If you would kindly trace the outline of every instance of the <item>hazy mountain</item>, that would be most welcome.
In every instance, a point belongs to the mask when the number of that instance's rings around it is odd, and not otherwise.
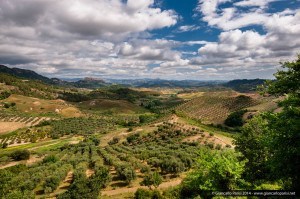
[[[264,79],[236,79],[238,80],[233,80],[228,82],[223,85],[226,87],[228,87],[232,89],[240,92],[244,92],[255,91],[257,87],[258,86],[263,84],[266,80]]]
[[[2,65],[0,65],[0,71],[1,73],[5,73],[11,75],[15,75],[13,76],[24,78],[26,79],[39,80],[46,83],[50,83],[51,84],[55,82],[51,79],[47,77],[41,75],[31,70],[22,69],[18,68],[10,68],[6,66]]]

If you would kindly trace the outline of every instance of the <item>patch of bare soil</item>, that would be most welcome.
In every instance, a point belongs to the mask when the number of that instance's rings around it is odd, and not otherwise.
[[[14,131],[20,128],[24,128],[26,125],[26,124],[19,122],[0,122],[0,134],[1,134]]]
[[[32,165],[33,164],[40,161],[45,157],[43,155],[42,157],[36,156],[29,156],[31,157],[27,160],[19,161],[13,161],[8,163],[4,165],[0,165],[0,169],[4,169],[10,167],[20,164]]]
[[[4,165],[0,165],[0,169],[4,169],[10,167],[20,164],[20,162],[19,162],[13,161],[15,162],[11,162]]]
[[[87,178],[91,177],[95,172],[95,171],[91,169],[87,169],[86,172],[86,174]]]

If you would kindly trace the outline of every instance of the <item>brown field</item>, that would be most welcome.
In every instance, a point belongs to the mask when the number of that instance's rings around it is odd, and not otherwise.
[[[11,132],[17,130],[17,129],[26,127],[26,124],[25,123],[17,122],[0,122],[0,134]]]
[[[16,109],[22,112],[31,113],[50,113],[48,112],[55,113],[61,115],[65,117],[78,117],[82,115],[82,113],[75,107],[69,104],[62,100],[47,100],[36,98],[13,94],[8,98],[4,100],[1,101],[4,102],[15,102],[16,104]]]

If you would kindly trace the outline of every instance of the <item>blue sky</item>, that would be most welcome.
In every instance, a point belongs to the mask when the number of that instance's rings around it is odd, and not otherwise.
[[[0,7],[0,64],[34,70],[48,77],[75,78],[88,76],[102,78],[151,78],[174,79],[215,80],[226,80],[244,78],[271,78],[278,68],[280,61],[293,60],[300,51],[300,0],[145,0],[63,0],[59,1],[45,0],[29,0],[25,3],[21,0],[2,0]]]

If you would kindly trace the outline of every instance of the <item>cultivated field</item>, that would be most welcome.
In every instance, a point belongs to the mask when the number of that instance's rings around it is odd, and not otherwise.
[[[217,124],[222,124],[229,114],[236,111],[244,109],[254,112],[259,111],[263,111],[272,110],[276,104],[272,98],[263,98],[258,95],[250,94],[242,94],[232,91],[222,91],[220,92],[211,92],[183,95],[186,97],[190,97],[190,95],[198,96],[191,99],[187,102],[183,104],[176,108],[177,112],[191,118],[199,120],[203,123],[210,124],[210,123]]]

